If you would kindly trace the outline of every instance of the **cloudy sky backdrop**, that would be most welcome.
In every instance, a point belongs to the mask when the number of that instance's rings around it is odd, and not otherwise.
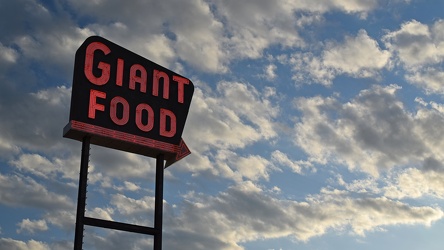
[[[164,197],[164,249],[408,249],[442,249],[444,226],[444,3],[440,0],[173,0],[154,1],[82,0],[17,0],[13,1],[1,0],[0,8],[0,249],[72,249],[74,234],[81,142],[62,138],[62,131],[68,120],[75,51],[88,36],[99,35],[191,79],[196,87],[183,137],[193,154],[166,169]],[[92,146],[87,205],[87,216],[153,227],[155,159]],[[153,237],[86,227],[84,249],[151,249]]]

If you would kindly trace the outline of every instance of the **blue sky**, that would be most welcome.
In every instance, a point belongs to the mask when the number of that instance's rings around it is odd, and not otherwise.
[[[166,169],[164,193],[164,249],[442,249],[444,225],[444,132],[444,2],[436,0],[293,0],[265,1],[180,0],[146,1],[83,0],[53,1],[16,0],[0,2],[0,249],[72,249],[74,234],[81,143],[61,137],[63,128],[68,122],[75,51],[88,36],[99,35],[193,80],[195,90],[183,137],[193,154]],[[86,216],[153,227],[155,159],[99,147],[92,145]],[[86,227],[84,249],[151,249],[153,237]]]

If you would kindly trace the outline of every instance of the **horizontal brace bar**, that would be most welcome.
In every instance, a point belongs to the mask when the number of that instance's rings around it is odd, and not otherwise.
[[[155,235],[159,233],[159,230],[158,230],[154,228],[135,225],[124,223],[105,220],[99,219],[94,218],[84,217],[84,224],[86,225],[105,228],[117,230],[130,232],[144,234]]]

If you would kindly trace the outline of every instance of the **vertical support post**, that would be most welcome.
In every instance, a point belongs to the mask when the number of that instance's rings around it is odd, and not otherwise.
[[[163,198],[163,190],[164,168],[164,154],[159,154],[156,158],[156,169],[155,192],[155,210],[154,227],[156,231],[154,238],[154,243],[153,250],[162,250],[162,230]]]
[[[90,149],[90,137],[86,135],[83,139],[82,144],[81,161],[80,166],[79,185],[77,207],[76,222],[75,233],[74,246],[74,250],[81,250],[83,243],[84,223],[86,204],[87,180],[89,159]]]

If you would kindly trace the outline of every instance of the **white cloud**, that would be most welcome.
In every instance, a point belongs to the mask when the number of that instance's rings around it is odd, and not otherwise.
[[[402,24],[400,29],[395,31],[389,32],[383,37],[386,47],[396,56],[394,59],[399,62],[401,66],[407,70],[406,79],[413,84],[417,85],[425,90],[427,94],[434,93],[443,93],[443,83],[442,79],[444,70],[442,66],[444,59],[444,30],[444,21],[440,19],[429,25],[413,20],[409,21]]]
[[[330,44],[324,49],[323,60],[324,65],[328,67],[336,70],[340,73],[345,73],[357,77],[371,77],[377,75],[376,71],[385,67],[390,57],[390,53],[380,49],[377,42],[368,36],[367,32],[364,30],[360,30],[356,37],[346,37],[344,42],[340,44],[335,44],[337,43]]]
[[[395,199],[406,199],[411,198],[415,199],[425,197],[434,197],[440,199],[444,199],[444,185],[442,181],[444,177],[444,166],[442,163],[435,160],[430,158],[426,160],[422,170],[414,168],[409,168],[395,173],[387,180],[387,184],[384,188],[385,196]]]
[[[369,36],[365,30],[360,30],[355,37],[345,37],[345,41],[341,42],[336,42],[330,41],[324,46],[321,55],[317,56],[311,52],[295,53],[288,59],[282,61],[292,65],[294,73],[293,79],[298,83],[318,83],[326,85],[332,84],[332,80],[338,75],[345,74],[357,78],[379,78],[379,71],[388,65],[390,56],[390,52],[381,49],[376,41]]]
[[[399,30],[387,33],[383,38],[387,47],[397,55],[401,63],[405,64],[408,67],[415,67],[423,65],[439,63],[444,59],[444,38],[439,30],[444,26],[443,21],[441,20],[436,21],[432,29],[427,25],[414,20],[412,20],[401,25]]]
[[[84,245],[83,245],[85,249],[105,249],[109,250],[130,249],[153,249],[153,237],[141,234],[124,232],[115,230],[106,230],[110,233],[105,234],[102,232],[95,230],[91,230],[87,229],[84,239]],[[163,240],[164,243],[167,240]]]
[[[97,146],[93,146],[91,149],[90,163],[89,168],[92,182],[100,182],[104,184],[114,178],[120,180],[128,180],[134,178],[138,179],[142,178],[144,179],[153,180],[155,175],[155,161],[154,159],[139,155],[116,150]]]
[[[48,181],[54,180],[58,178],[62,178],[65,185],[78,185],[72,183],[77,182],[79,177],[80,161],[80,144],[78,144],[76,154],[69,152],[63,158],[61,153],[60,155],[53,157],[47,157],[43,155],[34,153],[24,153],[20,154],[14,159],[9,161],[10,166],[15,168],[24,174],[31,174],[40,178],[42,178]],[[94,172],[94,165],[89,168],[90,171],[89,178],[91,182],[95,182],[99,177],[100,179],[99,173]]]
[[[0,64],[4,64],[3,63],[7,64],[11,64],[16,63],[17,60],[19,55],[17,51],[12,48],[4,46],[1,42],[0,45]]]
[[[226,72],[228,63],[235,58],[258,58],[267,47],[274,45],[281,45],[287,47],[296,47],[303,46],[304,42],[298,34],[298,29],[306,25],[319,20],[319,12],[337,10],[349,13],[358,13],[363,17],[376,7],[376,0],[332,1],[314,2],[305,0],[297,1],[279,1],[278,3],[266,1],[252,1],[248,3],[235,1],[215,1],[209,2],[198,0],[185,3],[181,1],[173,0],[159,3],[136,2],[131,5],[118,2],[112,2],[70,1],[70,6],[77,10],[82,10],[83,15],[92,16],[97,19],[99,23],[87,25],[87,29],[95,33],[106,36],[126,47],[131,48],[138,53],[157,59],[169,66],[178,58],[199,69],[212,72]],[[297,12],[306,12],[299,18]],[[176,13],[177,8],[182,11]],[[165,37],[162,33],[169,34]],[[119,21],[115,21],[118,15]]]
[[[129,5],[123,2],[101,2],[93,3],[89,1],[70,1],[71,6],[87,16],[93,16],[98,19],[98,23],[87,25],[89,29],[100,35],[107,37],[113,41],[150,59],[155,60],[167,67],[176,67],[173,63],[179,59],[183,60],[194,67],[204,71],[215,72],[226,72],[226,52],[223,46],[222,23],[215,18],[207,2],[199,0],[185,2],[173,0],[155,3],[139,1]],[[115,16],[120,17],[117,23]]]
[[[52,225],[56,226],[64,231],[72,233],[75,229],[76,213],[74,206],[72,208],[64,210],[58,210],[48,209],[44,215],[43,218],[46,222]]]
[[[189,157],[185,158],[183,163],[187,169],[194,172],[198,171],[207,170],[216,175],[222,172],[228,173],[224,169],[214,168],[212,161],[219,150],[223,150],[234,151],[234,149],[241,149],[256,142],[266,140],[271,140],[277,137],[277,129],[275,125],[275,120],[278,115],[279,110],[274,101],[275,95],[274,89],[267,87],[261,92],[250,84],[235,82],[220,82],[217,86],[217,92],[213,92],[205,88],[205,86],[196,88],[194,94],[184,132],[185,140],[193,153]]]
[[[316,56],[310,52],[305,52],[303,53],[298,53],[292,54],[290,58],[282,57],[281,61],[286,64],[288,60],[288,62],[292,67],[294,74],[291,78],[299,85],[306,84],[317,83],[325,85],[332,85],[332,80],[336,77],[336,73],[334,69],[326,67],[323,62],[321,58]]]
[[[182,248],[203,249],[243,249],[237,243],[261,239],[265,239],[292,236],[299,240],[306,241],[313,237],[325,234],[328,230],[347,231],[364,236],[366,232],[377,231],[387,226],[404,224],[429,226],[435,221],[443,218],[443,212],[438,208],[424,206],[420,207],[414,207],[407,204],[385,198],[350,198],[345,191],[325,190],[300,202],[288,200],[281,200],[266,194],[263,189],[249,182],[245,182],[229,188],[226,192],[222,192],[215,196],[195,196],[187,203],[179,217],[167,218],[167,224],[171,223],[172,231],[168,232],[165,237],[183,237],[187,239],[199,239],[198,241],[186,240],[180,242]],[[167,243],[169,249],[180,249],[179,244],[172,241]],[[208,223],[214,226],[208,228]]]
[[[442,95],[444,92],[444,69],[439,69],[432,67],[428,67],[412,71],[411,73],[406,75],[406,79],[410,82],[417,85],[423,89],[424,89],[427,94],[437,93]]]
[[[124,184],[126,189],[131,191],[135,191],[140,190],[140,186],[139,186],[134,183],[126,181],[124,181]]]
[[[40,152],[50,153],[54,149],[61,149],[67,150],[71,149],[65,145],[61,147],[62,138],[61,133],[68,120],[70,93],[70,89],[60,85],[59,87],[45,89],[32,93],[23,93],[23,90],[11,91],[3,99],[5,102],[0,105],[0,116],[3,118],[0,122],[0,128],[3,132],[0,136],[0,142],[5,142],[9,144],[0,148],[17,152],[17,149],[23,149]]]
[[[3,41],[7,41],[6,45],[17,35],[28,30],[32,25],[30,24],[35,24],[47,21],[50,15],[50,14],[47,8],[37,1],[31,0],[22,0],[20,1],[4,2],[0,11],[0,15],[3,19],[9,21],[0,24],[0,36]]]
[[[70,198],[65,195],[58,194],[50,191],[44,186],[38,183],[30,177],[23,177],[16,175],[0,175],[0,203],[9,206],[21,206],[52,210],[69,209],[75,208]]]
[[[288,1],[296,8],[316,12],[326,12],[334,10],[339,10],[348,13],[359,13],[362,18],[366,17],[367,12],[371,11],[377,7],[377,0],[353,0],[349,1],[345,0],[335,0],[331,1],[327,0],[316,1],[304,0],[298,0],[296,1]]]
[[[262,55],[263,50],[269,46],[276,44],[291,47],[303,45],[303,40],[298,36],[297,28],[295,24],[297,19],[294,14],[295,8],[290,2],[284,1],[277,2],[261,1],[249,1],[249,3],[242,2],[233,1],[215,1],[217,13],[223,16],[229,38],[227,40],[227,44],[230,49],[231,57],[257,58]]]
[[[255,88],[251,85],[237,82],[222,82],[218,84],[217,93],[205,92],[201,89],[197,88],[193,97],[192,108],[191,106],[186,128],[187,130],[188,138],[192,138],[190,143],[195,148],[203,147],[206,151],[209,145],[216,148],[241,148],[253,142],[263,139],[274,138],[277,134],[274,128],[273,119],[277,116],[278,108],[272,104],[271,97],[267,98]]]
[[[113,194],[111,200],[111,204],[116,208],[113,212],[118,212],[119,214],[124,216],[125,220],[130,221],[126,223],[131,223],[141,225],[150,225],[154,216],[154,209],[155,201],[154,197],[146,196],[139,199],[130,198],[122,194]],[[117,217],[117,215],[114,216]]]
[[[27,250],[31,249],[36,250],[50,250],[50,248],[46,243],[34,240],[30,240],[26,242],[12,239],[10,238],[0,238],[0,248],[2,249],[17,250]]]
[[[345,189],[349,192],[363,194],[367,194],[371,195],[376,194],[380,195],[382,192],[380,188],[378,186],[378,178],[370,177],[363,179],[356,179],[354,180],[350,183],[346,183],[342,178],[342,176],[338,176],[338,184],[345,187]]]
[[[66,24],[66,26],[58,27],[52,27],[53,25],[48,26],[44,31],[40,30],[33,34],[33,36],[27,35],[22,35],[15,38],[15,44],[19,47],[23,57],[40,62],[43,69],[47,72],[53,74],[57,73],[55,69],[62,70],[67,76],[72,70],[74,53],[85,39],[93,34],[90,30],[77,28]]]
[[[272,152],[271,158],[273,162],[276,162],[276,164],[281,166],[290,168],[293,172],[300,174],[303,174],[303,171],[310,168],[314,168],[313,167],[311,163],[307,161],[297,160],[293,160],[289,159],[288,155],[278,150],[276,150]],[[314,169],[311,170],[314,171]]]
[[[443,137],[437,128],[442,127],[444,123],[444,115],[432,109],[419,109],[416,114],[409,113],[404,106],[396,97],[397,86],[389,86],[385,87],[375,86],[370,89],[361,91],[354,99],[347,103],[341,103],[333,97],[324,98],[320,97],[306,98],[300,98],[296,100],[296,106],[302,113],[300,121],[295,125],[296,142],[309,156],[309,160],[323,164],[330,163],[344,164],[350,169],[358,169],[376,176],[382,171],[405,165],[414,166],[418,164],[424,164],[430,156],[438,161],[444,160],[444,155],[438,150],[442,145]]]
[[[16,160],[10,161],[10,164],[15,167],[22,171],[28,172],[40,177],[47,178],[54,177],[55,174],[62,169],[62,166],[58,166],[49,160],[45,157],[38,154],[23,154]]]
[[[277,76],[276,72],[277,66],[273,64],[268,64],[264,69],[264,74],[262,76],[269,81],[270,81],[274,80]]]
[[[113,187],[115,190],[120,191],[125,191],[125,190],[129,191],[136,192],[142,189],[141,188],[141,187],[135,183],[128,181],[123,181],[122,185],[119,186],[115,185]],[[103,176],[101,174],[99,178]],[[102,187],[104,186],[102,181]]]
[[[28,233],[33,234],[37,231],[45,231],[49,229],[45,220],[31,220],[27,218],[28,219],[23,219],[18,225],[17,233],[28,232]]]
[[[145,44],[146,56],[149,60],[153,61],[161,65],[168,66],[172,64],[176,58],[176,54],[172,46],[172,41],[168,39],[165,35],[155,35],[149,39],[148,38],[146,42],[142,43]]]
[[[262,51],[269,46],[277,44],[286,47],[297,47],[306,45],[302,38],[298,34],[299,25],[303,26],[318,21],[318,12],[322,13],[330,11],[337,10],[349,13],[358,13],[363,17],[377,6],[377,0],[364,0],[344,1],[340,0],[332,1],[313,1],[305,0],[291,1],[283,0],[274,2],[266,1],[246,1],[249,3],[236,1],[215,1],[216,5],[216,12],[224,17],[224,24],[228,27],[227,32],[230,36],[228,43],[229,48],[232,48],[232,55],[250,58],[256,58],[262,55]],[[299,18],[295,13],[307,13]]]
[[[68,1],[67,10],[81,11],[79,18],[85,17],[94,19],[97,23],[87,23],[82,27],[77,27],[62,13],[52,13],[39,3],[32,3],[38,11],[33,11],[29,8],[22,9],[22,15],[31,17],[32,21],[45,29],[35,29],[32,36],[27,34],[25,27],[18,26],[16,34],[11,40],[17,44],[24,56],[67,71],[74,52],[86,37],[95,34],[102,35],[140,54],[156,61],[167,67],[182,68],[176,61],[179,59],[200,70],[211,72],[227,72],[230,61],[238,57],[251,58],[258,58],[265,49],[273,45],[280,45],[286,47],[297,47],[305,44],[298,34],[298,29],[319,20],[319,13],[337,10],[347,13],[357,13],[363,17],[376,6],[376,0],[330,1],[314,2],[305,0],[297,1],[282,0],[277,3],[265,1],[251,1],[247,4],[234,1],[210,1],[197,0],[185,2],[173,0],[156,3],[139,1],[129,5],[122,2],[88,1]],[[23,23],[19,14],[12,19],[19,23]],[[294,14],[300,12],[305,13],[301,17]],[[43,66],[46,70],[51,71],[51,67]],[[16,6],[11,6],[15,11]],[[254,15],[250,14],[254,10]]]
[[[216,161],[215,163],[218,167],[219,172],[223,176],[240,182],[243,180],[248,180],[257,181],[261,179],[269,180],[269,172],[274,169],[270,162],[264,158],[258,155],[250,155],[245,157],[239,156],[234,152],[225,150],[219,150],[217,155],[215,157]]]
[[[85,214],[85,216],[87,216],[91,218],[104,219],[104,220],[113,221],[112,215],[114,214],[114,209],[110,208],[102,208],[96,207],[91,210],[92,211],[87,210]]]

